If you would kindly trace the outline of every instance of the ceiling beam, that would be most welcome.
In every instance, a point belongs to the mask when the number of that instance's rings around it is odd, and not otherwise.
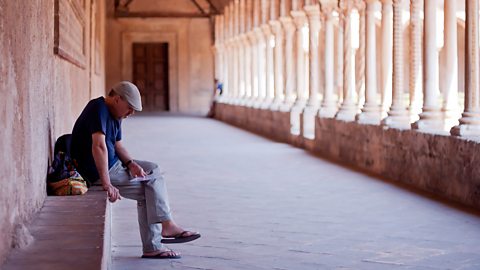
[[[206,14],[206,13],[203,9],[197,2],[196,0],[191,0],[197,8],[202,14]]]
[[[210,1],[212,0],[205,0],[209,3],[211,10],[212,8],[214,12],[212,13],[216,14],[220,14],[219,10],[217,9],[215,5]]]

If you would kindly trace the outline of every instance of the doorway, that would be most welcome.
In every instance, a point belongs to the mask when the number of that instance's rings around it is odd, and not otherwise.
[[[142,98],[143,109],[146,111],[169,111],[170,107],[169,105],[168,56],[168,43],[132,43],[133,66],[133,81],[139,88]]]

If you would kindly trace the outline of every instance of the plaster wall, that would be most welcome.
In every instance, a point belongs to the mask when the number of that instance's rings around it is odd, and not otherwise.
[[[149,18],[145,19],[135,18],[114,18],[112,13],[108,18],[107,23],[106,84],[108,88],[121,80],[132,80],[132,43],[137,42],[145,43],[164,42],[168,43],[169,54],[169,93],[170,111],[175,112],[201,115],[205,115],[208,111],[212,96],[213,88],[213,60],[211,27],[209,19],[203,18]]]
[[[46,186],[45,182],[48,165],[55,139],[62,134],[70,132],[74,121],[90,98],[104,94],[104,71],[103,54],[105,15],[104,1],[95,1],[95,7],[88,1],[81,1],[84,5],[85,25],[84,32],[86,41],[84,47],[86,63],[83,69],[54,54],[54,0],[24,1],[7,1],[1,0],[0,8],[0,134],[0,205],[0,266],[8,253],[13,243],[13,237],[23,237],[15,234],[15,226],[27,223],[41,206],[46,196]],[[96,24],[99,31],[96,46],[92,49],[92,30]],[[97,62],[96,70],[92,69],[94,58]],[[94,9],[99,12],[98,16],[92,17]]]

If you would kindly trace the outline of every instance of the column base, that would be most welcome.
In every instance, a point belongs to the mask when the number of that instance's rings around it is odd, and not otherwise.
[[[255,100],[254,98],[251,98],[247,100],[245,104],[246,107],[253,107]]]
[[[417,130],[421,132],[438,134],[442,134],[443,133],[448,134],[448,133],[444,128],[444,123],[442,119],[421,119],[415,122],[416,123],[411,124],[411,128]]]
[[[300,116],[302,113],[305,107],[305,103],[304,101],[302,106],[302,102],[297,102],[292,108],[290,114],[291,134],[296,135],[300,135]]]
[[[444,128],[444,123],[441,112],[438,110],[427,110],[419,115],[420,119],[411,125],[411,128],[414,129],[418,130],[422,132],[431,133],[441,133],[445,131]]]
[[[279,98],[275,98],[272,103],[270,107],[270,110],[275,111],[280,111],[280,109],[284,102],[283,103],[283,99]]]
[[[353,104],[343,104],[337,113],[335,117],[336,119],[344,121],[349,122],[355,121],[355,118],[357,114],[357,107]]]
[[[303,137],[313,140],[315,137],[315,118],[318,112],[318,106],[306,106],[303,112]]]
[[[265,98],[261,104],[260,105],[260,109],[265,109],[263,110],[269,109],[273,102],[273,99],[269,97],[270,98]]]
[[[332,105],[328,106],[323,106],[319,109],[318,113],[318,117],[323,118],[334,118],[338,110],[337,106],[335,105]]]
[[[252,107],[256,109],[260,109],[261,106],[263,102],[264,98],[257,98],[253,103]]]
[[[443,113],[444,125],[444,130],[451,130],[452,127],[459,125],[459,119],[461,118],[461,114],[452,110],[443,110],[442,113]]]
[[[361,124],[372,125],[380,125],[381,121],[381,112],[379,111],[363,111],[363,112],[356,116],[356,119],[357,123]]]
[[[390,128],[403,129],[411,129],[410,119],[408,114],[403,114],[405,115],[390,115],[384,119],[381,123],[384,126],[386,126]]]
[[[466,124],[461,124],[456,126],[455,126],[450,130],[450,134],[454,136],[465,137],[480,137],[480,125]]]
[[[279,110],[283,112],[289,112],[291,111],[293,106],[294,106],[295,100],[293,99],[285,99],[285,100],[281,105]]]
[[[476,137],[480,136],[480,113],[464,112],[461,119],[459,120],[460,124],[454,127],[450,130],[451,135],[465,137]]]
[[[248,98],[244,97],[239,101],[239,104],[237,105],[242,106],[246,106],[247,102],[248,102]]]

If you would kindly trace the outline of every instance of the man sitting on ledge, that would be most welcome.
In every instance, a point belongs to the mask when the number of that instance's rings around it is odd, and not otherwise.
[[[71,155],[77,161],[80,174],[90,183],[100,181],[111,202],[121,199],[120,195],[137,201],[138,220],[143,248],[142,258],[171,259],[180,258],[180,254],[164,247],[161,243],[182,243],[192,241],[200,237],[199,233],[184,230],[173,221],[170,210],[165,181],[157,164],[146,161],[134,160],[122,144],[122,135],[121,124],[123,119],[142,109],[141,98],[138,88],[130,82],[124,81],[114,86],[106,97],[101,97],[91,100],[84,109],[75,124],[72,133]],[[152,180],[144,181],[129,181],[136,177],[147,177]]]

